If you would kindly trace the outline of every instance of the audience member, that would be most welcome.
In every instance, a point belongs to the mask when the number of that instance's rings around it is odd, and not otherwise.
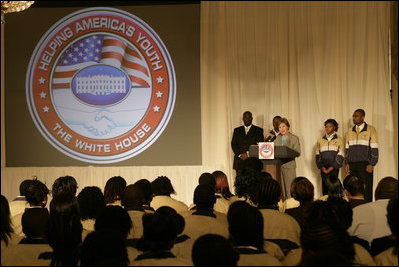
[[[297,248],[300,243],[300,234],[301,230],[299,225],[293,217],[278,210],[277,204],[281,197],[282,193],[279,183],[275,180],[271,178],[262,178],[260,184],[257,188],[256,194],[251,196],[252,201],[256,204],[264,219],[264,238],[269,241],[275,242],[280,246],[283,251],[287,251],[291,249]]]
[[[261,180],[262,176],[260,172],[250,169],[244,169],[237,175],[234,183],[235,191],[236,194],[239,199],[239,200],[243,200],[248,202],[249,204],[254,205],[253,200],[252,200],[254,195],[255,196]]]
[[[239,258],[239,254],[233,248],[229,241],[225,237],[215,234],[205,234],[198,238],[195,242],[192,248],[192,261],[195,266],[236,266]]]
[[[189,210],[186,204],[170,197],[171,194],[176,194],[174,189],[169,178],[165,176],[158,176],[151,184],[151,185],[154,196],[151,202],[150,206],[155,210],[162,206],[168,206],[174,209],[178,212],[183,212]]]
[[[126,245],[123,239],[119,236],[113,231],[101,230],[103,231],[96,231],[89,233],[82,244],[80,266],[129,266],[129,260]]]
[[[97,217],[101,210],[105,207],[105,203],[104,196],[100,189],[95,186],[88,186],[83,188],[81,192],[79,193],[77,198],[79,206],[81,221],[83,227],[82,238],[83,241],[88,233],[94,231],[94,227],[95,221]]]
[[[46,239],[46,227],[49,217],[49,211],[45,208],[27,208],[22,217],[22,226],[25,237],[16,245],[7,247],[2,253],[2,265],[11,266],[39,266],[50,265],[50,257],[44,256],[51,254],[51,248]]]
[[[353,209],[353,221],[352,226],[347,230],[351,236],[356,236],[369,242],[370,246],[372,241],[371,240],[391,235],[391,231],[389,228],[386,217],[386,210],[389,200],[398,196],[398,180],[392,177],[385,177],[379,182],[375,191],[375,202],[366,203],[358,206]]]
[[[124,178],[120,176],[114,176],[109,179],[106,183],[104,190],[104,196],[106,205],[117,205],[121,206],[121,195],[127,184]]]
[[[314,187],[312,183],[308,179],[304,177],[296,177],[293,182],[294,186],[291,186],[291,195],[294,199],[300,203],[299,207],[284,210],[285,212],[295,218],[298,223],[301,227],[305,224],[304,219],[306,215],[307,210],[312,203],[314,199]]]
[[[19,190],[19,196],[17,196],[9,203],[10,213],[11,218],[21,213],[21,217],[25,209],[25,208],[29,206],[28,202],[26,200],[26,190],[29,185],[32,181],[32,179],[26,179],[20,183]]]
[[[133,259],[134,254],[131,253],[131,247],[128,251],[131,264],[141,266],[156,265],[160,266],[163,265],[172,265],[183,266],[188,264],[177,257],[171,252],[177,236],[182,230],[180,226],[182,225],[181,221],[184,221],[183,217],[170,207],[164,206],[159,208],[153,213],[148,213],[143,216],[143,236],[140,240],[137,247],[142,252]]]
[[[62,203],[64,204],[68,202],[74,202],[76,198],[76,194],[78,186],[76,181],[74,177],[70,176],[66,176],[57,178],[54,182],[52,186],[52,199],[50,203],[50,214],[52,213],[51,212],[54,208],[55,203]]]
[[[353,175],[349,174],[345,178],[343,182],[344,190],[347,197],[352,208],[368,202],[364,199],[365,187],[363,180]]]
[[[23,237],[20,237],[15,234],[11,223],[10,212],[8,201],[5,196],[1,195],[1,250],[3,254],[3,249],[10,245],[17,244],[20,240]]]
[[[134,184],[140,187],[144,195],[145,201],[143,205],[143,209],[148,212],[152,212],[156,211],[151,207],[150,208],[150,204],[153,198],[153,194],[150,181],[146,179],[141,179],[137,181]]]
[[[337,176],[333,174],[332,174],[325,179],[325,183],[328,194],[323,196],[318,199],[320,200],[324,200],[324,201],[331,197],[334,198],[338,197],[339,198],[343,198],[347,200],[347,198],[345,195],[344,189],[341,183],[341,182]]]
[[[302,179],[294,179],[291,184],[290,189],[290,191],[291,197],[283,201],[281,201],[278,203],[279,209],[281,212],[285,212],[286,210],[295,208],[300,206],[300,202],[296,200],[295,199],[293,196],[293,192],[295,191],[296,183]]]
[[[142,217],[146,212],[143,207],[143,205],[145,202],[145,198],[144,194],[139,186],[135,184],[132,184],[127,186],[122,194],[122,205],[128,212],[133,224],[133,229],[129,234],[128,238],[141,238],[143,233]]]
[[[82,242],[82,232],[83,228],[80,219],[79,210],[79,206],[76,198],[71,201],[72,193],[74,191],[69,191],[69,193],[59,192],[60,193],[56,198],[52,200],[52,207],[50,211],[50,216],[47,227],[46,234],[49,244],[52,247],[53,251],[51,259],[51,265],[53,266],[58,265],[75,266],[78,264],[80,247]]]
[[[384,251],[375,256],[374,259],[377,265],[382,266],[397,266],[398,264],[398,222],[398,199],[397,197],[390,200],[387,207],[387,220],[391,231],[395,241],[395,244]]]
[[[109,205],[102,209],[98,215],[95,224],[95,231],[117,231],[116,234],[120,235],[122,239],[126,240],[132,227],[132,221],[127,211],[121,207],[116,205]]]
[[[320,250],[318,251],[313,253],[302,259],[300,266],[353,266],[354,264],[346,257],[340,253],[336,251],[326,250]]]
[[[275,258],[267,253],[264,249],[263,231],[264,229],[263,218],[258,209],[250,205],[244,201],[235,201],[230,207],[227,216],[229,225],[228,229],[229,229],[230,238],[236,251],[239,253],[240,257],[238,263],[239,266],[251,266],[255,265],[272,266],[281,265],[281,263]]]
[[[214,207],[215,211],[216,211],[227,214],[228,210],[230,204],[239,199],[238,198],[230,192],[229,184],[228,181],[227,177],[225,173],[219,170],[217,170],[212,173],[215,178],[216,186],[215,184],[216,202]]]

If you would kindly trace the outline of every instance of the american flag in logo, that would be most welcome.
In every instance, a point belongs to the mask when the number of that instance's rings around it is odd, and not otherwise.
[[[54,73],[52,82],[53,88],[71,88],[72,79],[75,73],[84,68],[92,65],[101,64],[107,64],[123,70],[128,74],[134,87],[149,87],[150,83],[150,79],[149,70],[146,62],[135,47],[129,45],[125,42],[117,38],[100,35],[96,35],[82,39],[67,50],[57,63]]]

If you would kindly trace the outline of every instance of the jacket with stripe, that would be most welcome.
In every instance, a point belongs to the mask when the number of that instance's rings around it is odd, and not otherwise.
[[[320,169],[323,167],[329,168],[331,165],[334,169],[338,169],[342,167],[344,159],[344,150],[345,152],[343,141],[339,136],[335,133],[330,142],[325,135],[318,140],[316,150],[316,163],[318,168]]]
[[[345,148],[345,163],[367,162],[374,167],[378,161],[378,150],[377,135],[376,131],[374,127],[365,123],[363,128],[358,135],[356,132],[356,125],[349,129],[346,137]]]

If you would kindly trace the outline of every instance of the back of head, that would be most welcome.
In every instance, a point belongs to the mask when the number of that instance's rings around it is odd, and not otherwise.
[[[156,210],[153,214],[149,213],[143,215],[142,219],[143,225],[143,237],[138,249],[154,251],[163,250],[170,250],[173,246],[176,238],[178,234],[182,232],[182,219],[184,222],[184,218],[180,215],[172,208],[166,206],[162,206]]]
[[[8,201],[5,196],[1,195],[1,218],[0,216],[1,222],[1,240],[5,242],[7,246],[8,245],[8,241],[11,235],[14,231],[12,227],[10,215],[10,210]]]
[[[345,195],[341,182],[337,176],[332,174],[333,175],[328,176],[326,180],[325,181],[328,192],[328,197],[344,197]]]
[[[52,195],[53,199],[56,199],[60,197],[69,197],[71,198],[76,196],[77,188],[77,183],[74,177],[70,176],[63,176],[65,177],[60,177],[55,180],[52,187]]]
[[[351,266],[354,264],[348,258],[341,253],[336,251],[326,250],[321,250],[316,252],[309,255],[304,255],[304,257],[302,257],[301,262],[298,266]]]
[[[263,217],[258,209],[250,205],[244,201],[236,201],[230,205],[227,216],[228,221],[229,225],[229,232],[231,237],[233,241],[236,246],[253,246],[259,249],[263,249],[263,228],[264,230],[263,221]]]
[[[398,198],[394,198],[389,201],[387,208],[387,220],[391,230],[392,234],[395,235],[397,244],[398,244]]]
[[[124,178],[120,176],[114,176],[109,179],[106,183],[104,190],[104,196],[106,205],[107,204],[112,203],[116,201],[121,199],[121,195],[127,184]]]
[[[349,202],[345,200],[342,198],[329,198],[328,197],[327,202],[334,206],[341,215],[346,228],[347,229],[352,225],[353,219],[353,210]]]
[[[195,242],[192,249],[192,260],[195,266],[236,266],[239,258],[239,254],[234,250],[232,246],[227,239],[222,236],[214,234],[207,234],[198,238]]]
[[[26,209],[22,216],[21,223],[22,221],[22,230],[26,237],[31,238],[40,238],[38,237],[44,238],[45,236],[47,223],[49,219],[49,213],[47,209],[45,208],[32,208],[30,209]]]
[[[132,221],[127,211],[122,208],[123,207],[117,206],[106,206],[99,213],[95,222],[95,231],[106,230],[113,230],[117,231],[122,238],[126,239],[132,227]]]
[[[345,190],[346,190],[353,196],[363,196],[365,192],[365,188],[363,180],[358,177],[349,174],[349,175],[346,176],[343,182],[343,186]]]
[[[49,191],[46,185],[40,181],[36,179],[32,179],[29,185],[26,189],[25,194],[27,202],[28,201],[31,206],[40,206],[44,207],[46,205],[47,201],[47,196],[49,192]]]
[[[271,206],[276,206],[280,199],[281,194],[281,190],[280,186],[278,182],[272,178],[262,178],[259,187],[257,187],[256,199],[251,199],[254,203],[258,204],[258,208],[263,208]]]
[[[31,179],[27,179],[25,180],[20,183],[19,190],[20,196],[25,196],[27,187],[29,186],[32,180]]]
[[[214,171],[212,174],[215,178],[216,185],[215,186],[215,192],[218,193],[222,194],[223,197],[227,199],[233,196],[233,195],[230,191],[229,185],[226,174],[224,172],[217,170],[218,171]]]
[[[212,173],[204,172],[206,173],[202,173],[199,178],[199,185],[204,184],[208,185],[212,188],[215,188],[216,184],[215,178]]]
[[[319,200],[312,203],[308,208],[305,215],[305,221],[304,219],[305,224],[312,224],[310,223],[319,224],[326,224],[330,225],[334,229],[340,229],[346,231],[347,227],[347,223],[344,218],[343,214],[339,211],[338,206],[332,201],[321,201]]]
[[[173,187],[169,178],[165,176],[158,176],[151,184],[152,190],[154,195],[157,196],[170,196],[170,194],[175,194],[175,191]]]
[[[206,184],[200,184],[195,188],[193,201],[197,208],[198,209],[209,209],[213,210],[213,207],[216,200],[215,196],[215,192],[213,188]]]
[[[99,188],[95,186],[87,186],[89,187],[84,187],[80,193],[79,193],[77,198],[79,205],[80,212],[81,218],[82,220],[91,219],[95,219],[103,207],[105,207],[105,202],[103,194]]]
[[[260,180],[262,176],[261,175],[258,171],[250,169],[244,169],[241,173],[237,175],[234,184],[236,195],[239,197],[253,198],[254,194],[255,196],[256,189],[259,185]]]
[[[145,203],[145,199],[144,194],[141,189],[141,187],[135,184],[131,184],[126,187],[122,194],[122,205],[126,208],[137,207],[141,207]]]
[[[126,246],[124,240],[113,231],[101,230],[103,231],[95,231],[88,234],[85,239],[82,245],[81,252],[81,257],[80,266],[128,266],[129,262]]]
[[[145,200],[145,204],[149,205],[153,197],[153,194],[151,186],[151,182],[148,181],[150,180],[145,179],[141,179],[137,181],[134,184],[140,187],[144,195]]]
[[[314,187],[312,183],[305,177],[296,177],[292,183],[291,185],[290,192],[293,198],[301,203],[301,204],[304,203],[313,201],[314,197]]]
[[[381,199],[388,199],[397,198],[398,196],[398,180],[392,177],[384,177],[378,184],[375,190],[375,198],[376,200]]]

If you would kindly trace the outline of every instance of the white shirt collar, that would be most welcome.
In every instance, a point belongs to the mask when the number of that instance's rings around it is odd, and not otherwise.
[[[330,136],[326,133],[325,137],[326,137],[328,141],[331,141],[335,134],[336,134],[335,130]]]
[[[359,131],[362,131],[365,125],[364,121],[360,126],[359,124]],[[356,126],[358,126],[357,124]]]

